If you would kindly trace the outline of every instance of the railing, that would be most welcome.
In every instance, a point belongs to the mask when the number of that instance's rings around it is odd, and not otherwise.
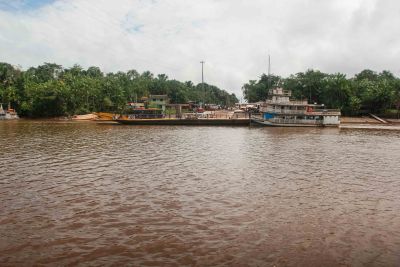
[[[282,104],[290,106],[291,105],[308,105],[308,103],[305,99],[304,101],[300,100],[290,100],[290,102],[284,102],[274,101],[269,99],[264,102],[267,104],[273,104],[271,105],[278,104],[276,105]]]
[[[183,113],[181,117],[181,118],[186,119],[250,119],[250,113],[246,112],[238,113],[230,112],[225,113]]]
[[[307,114],[314,115],[314,114],[317,115],[340,115],[340,110],[338,109],[314,109],[309,111],[308,110]]]
[[[268,108],[267,106],[266,112],[269,112],[279,114],[292,114],[311,115],[340,115],[340,110],[338,109],[322,109],[302,110],[296,110],[282,109],[278,109]]]
[[[313,109],[314,112],[340,112],[340,109]]]
[[[165,115],[161,114],[129,114],[126,116],[130,119],[154,119],[165,118]]]
[[[267,112],[275,113],[280,114],[306,114],[306,110],[293,110],[277,109],[271,109],[273,108],[269,109],[267,107]]]
[[[322,121],[320,120],[314,120],[296,119],[287,119],[274,118],[267,120],[274,123],[285,124],[305,124],[314,125],[318,125],[322,124]]]
[[[268,93],[270,95],[286,96],[291,96],[291,92],[290,90],[276,89],[270,89]]]

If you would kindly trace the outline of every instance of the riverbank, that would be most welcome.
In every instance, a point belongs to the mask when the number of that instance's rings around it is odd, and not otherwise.
[[[379,130],[391,130],[400,131],[400,124],[373,124],[351,123],[344,123],[339,126],[340,129],[360,129]]]
[[[373,118],[364,116],[362,117],[349,117],[343,116],[342,118],[341,116],[341,121],[340,128],[345,129],[378,129],[385,130],[400,130],[400,120],[398,119],[383,119],[388,123],[384,123]]]
[[[341,123],[344,124],[383,124],[383,123],[373,118],[364,116],[362,117],[341,117]],[[386,121],[391,124],[400,124],[400,119],[388,119],[382,118]]]
[[[339,128],[344,129],[366,129],[389,130],[400,130],[400,120],[392,119],[387,119],[388,124],[385,124],[369,117],[345,117],[341,117],[341,123]],[[186,120],[163,119],[164,123],[155,123],[153,122],[149,123],[149,120],[135,120],[137,123],[130,122],[125,124],[148,125],[197,125],[220,126],[238,125],[242,126],[246,126],[250,124],[248,120],[243,117],[239,118],[223,119],[225,117],[220,115],[221,119],[203,119],[193,120],[193,123],[185,123]],[[55,123],[79,123],[120,124],[111,118],[107,119],[74,119],[71,117],[54,117],[52,118],[23,118],[19,120],[36,121],[43,121]],[[172,123],[177,120],[179,122]],[[210,123],[206,122],[210,121]]]

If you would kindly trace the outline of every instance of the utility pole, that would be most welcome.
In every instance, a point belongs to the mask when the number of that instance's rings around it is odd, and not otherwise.
[[[268,89],[272,88],[271,87],[271,82],[270,75],[271,67],[270,60],[270,56],[268,53]]]
[[[203,67],[205,62],[204,61],[200,61],[200,62],[202,65],[202,81],[203,97],[203,103],[205,109],[205,95],[204,80],[204,76]]]

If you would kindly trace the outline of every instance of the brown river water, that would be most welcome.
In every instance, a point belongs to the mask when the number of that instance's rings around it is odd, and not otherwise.
[[[126,126],[106,124],[67,122],[25,121],[0,121],[0,266],[400,266],[400,131],[345,129],[277,128],[152,126]]]

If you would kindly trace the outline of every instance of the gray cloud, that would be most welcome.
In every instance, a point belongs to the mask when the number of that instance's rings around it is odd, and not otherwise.
[[[165,73],[172,79],[200,81],[200,61],[205,60],[205,81],[240,95],[241,85],[250,79],[255,79],[267,69],[267,53],[271,53],[273,73],[285,76],[311,68],[333,73],[340,72],[352,75],[366,68],[381,70],[387,69],[399,75],[400,69],[396,63],[400,53],[400,38],[398,34],[400,27],[400,3],[393,0],[355,0],[349,1],[339,0],[327,1],[309,0],[275,1],[255,0],[251,1],[231,0],[218,0],[188,1],[181,0],[159,1],[129,0],[108,1],[104,0],[59,0],[43,7],[22,10],[0,10],[0,60],[27,67],[47,62],[56,62],[68,67],[76,63],[86,67],[93,65],[99,66],[106,71],[136,69],[140,71],[150,70],[156,73]]]

